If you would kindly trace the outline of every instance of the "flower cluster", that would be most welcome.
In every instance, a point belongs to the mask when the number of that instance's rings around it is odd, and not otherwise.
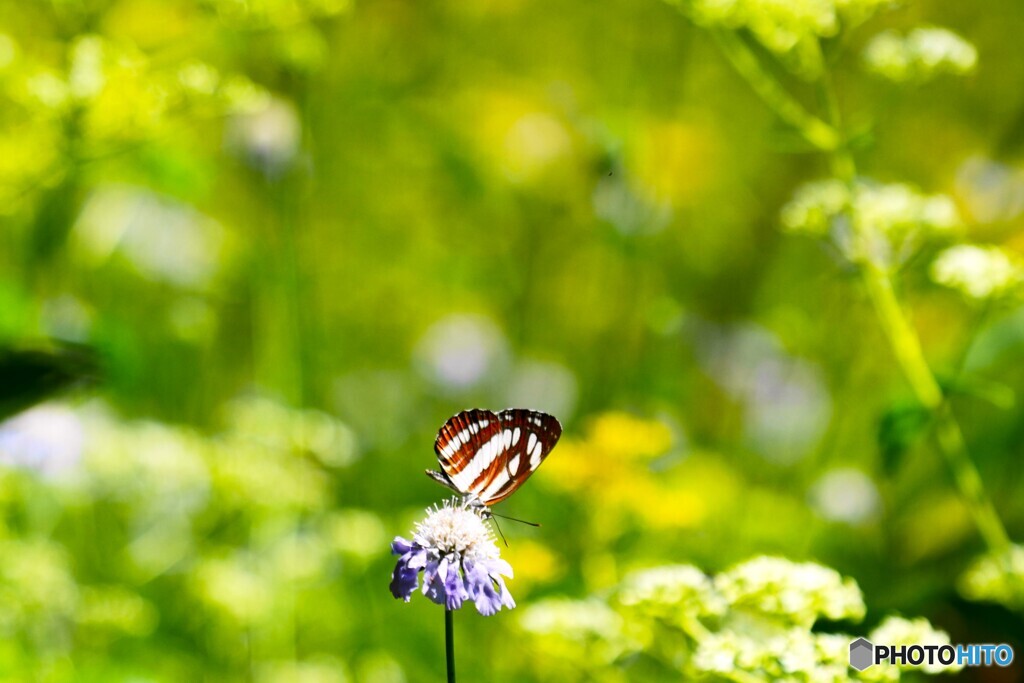
[[[858,180],[853,188],[837,179],[826,179],[805,184],[796,191],[792,200],[782,208],[781,223],[785,231],[821,237],[830,237],[849,259],[857,261],[869,258],[880,264],[902,261],[919,240],[929,236],[947,234],[959,226],[961,222],[955,203],[945,195],[925,195],[904,184],[879,184],[866,179]]]
[[[946,73],[961,75],[970,73],[977,64],[977,51],[973,45],[951,31],[935,27],[922,27],[911,30],[905,37],[894,31],[885,31],[875,36],[865,49],[864,60],[869,70],[887,79],[899,83],[913,81],[922,82]]]
[[[893,4],[888,0],[733,0],[729,2],[718,0],[667,0],[691,16],[698,25],[730,29],[746,29],[763,46],[781,58],[786,65],[801,75],[819,74],[823,67],[818,40],[837,35],[842,22],[851,25],[861,22],[881,7]]]
[[[893,682],[899,680],[902,667],[877,666],[860,673],[849,670],[848,647],[855,636],[816,631],[818,620],[861,620],[866,608],[856,582],[820,564],[794,562],[778,557],[756,557],[711,577],[691,565],[669,565],[629,573],[618,588],[614,610],[592,600],[549,600],[524,612],[519,626],[555,657],[574,662],[576,666],[593,665],[595,653],[618,653],[618,661],[634,661],[629,655],[643,653],[643,661],[652,661],[665,670],[663,675],[730,680],[844,681],[861,680]],[[950,639],[924,619],[909,620],[891,616],[867,636],[874,642],[945,644]]]
[[[465,600],[473,600],[478,611],[485,616],[493,615],[503,607],[514,608],[515,603],[506,587],[502,576],[512,577],[512,567],[499,557],[499,551],[491,532],[478,512],[453,499],[427,510],[427,517],[417,525],[411,542],[397,536],[392,544],[392,553],[401,556],[393,572],[390,586],[393,596],[408,601],[418,586],[420,573],[424,573],[422,592],[435,603],[443,605],[449,610],[459,609]]]
[[[1013,545],[1004,553],[986,555],[974,562],[959,579],[959,590],[963,596],[971,600],[996,602],[1012,609],[1024,611],[1024,545]]]
[[[852,579],[845,579],[835,570],[811,562],[795,563],[778,557],[759,557],[741,564],[719,575],[715,581],[715,587],[733,609],[740,608],[809,628],[820,616],[834,621],[846,619],[860,620],[864,615],[865,607],[860,590]]]
[[[646,612],[650,615],[671,620],[676,617],[688,615],[700,616],[722,614],[725,610],[726,602],[716,589],[713,581],[697,568],[690,565],[670,565],[634,572],[626,576],[620,588],[619,601],[625,607]]]
[[[992,246],[985,247],[965,244],[949,248],[940,253],[932,264],[930,275],[936,283],[955,289],[972,299],[979,300],[989,299],[1006,293],[1024,282],[1024,264],[1000,248]]]
[[[800,628],[793,628],[788,630],[767,636],[742,634],[732,630],[711,634],[700,642],[694,654],[694,667],[700,671],[733,678],[740,672],[755,676],[756,680],[829,681],[847,681],[849,638],[841,635],[816,634]]]

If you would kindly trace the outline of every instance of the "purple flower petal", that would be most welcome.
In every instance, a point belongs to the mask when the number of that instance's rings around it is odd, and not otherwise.
[[[403,556],[410,568],[421,570],[425,568],[427,562],[428,552],[424,549],[419,548],[414,546],[414,549],[410,552]]]
[[[475,604],[478,612],[484,616],[491,616],[500,610],[502,603],[501,599],[492,586],[486,586],[478,594],[475,600]]]
[[[437,604],[445,604],[445,592],[444,581],[440,574],[441,565],[444,564],[445,572],[447,569],[447,559],[442,559],[439,561],[429,559],[424,570],[422,593]]]
[[[403,555],[410,552],[414,549],[414,545],[410,542],[400,537],[396,536],[391,545],[391,552],[395,555]]]
[[[495,577],[499,575],[503,575],[509,578],[514,578],[512,566],[508,562],[499,558],[495,558],[487,561],[487,565],[488,573]]]
[[[392,580],[390,584],[390,589],[393,595],[397,599],[404,599],[407,603],[410,599],[412,592],[416,589],[418,581],[418,570],[409,567],[405,561],[405,556],[402,557],[396,565],[392,575]]]
[[[495,590],[490,576],[484,563],[466,563],[466,581],[470,595],[474,600],[478,612],[485,616],[490,616],[499,611],[503,603],[501,597]]]
[[[464,584],[464,580],[460,573],[456,564],[452,563],[448,566],[447,575],[444,580],[445,590],[447,595],[446,604],[446,608],[450,610],[459,609],[462,605],[463,601],[469,597]]]
[[[501,602],[503,606],[509,609],[515,608],[516,604],[500,575],[492,575],[491,578],[497,583]]]

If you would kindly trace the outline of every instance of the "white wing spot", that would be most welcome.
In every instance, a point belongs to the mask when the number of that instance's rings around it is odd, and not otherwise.
[[[517,445],[521,435],[521,431],[519,427],[516,427],[512,433],[512,437],[511,444],[513,446]]]
[[[531,432],[529,438],[527,447],[527,451],[532,452],[537,442],[537,435]]]
[[[541,443],[537,442],[535,446],[530,449],[530,462],[531,470],[537,469],[541,462],[541,456],[542,450]]]
[[[518,471],[518,468],[520,460],[520,456],[518,454],[509,461],[508,466],[508,470],[514,474]]]

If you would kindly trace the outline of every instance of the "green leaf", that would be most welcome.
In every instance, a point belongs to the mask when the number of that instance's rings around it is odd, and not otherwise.
[[[905,453],[926,433],[931,421],[931,413],[917,402],[902,402],[891,407],[883,414],[878,426],[878,442],[884,469],[888,476],[896,472]]]
[[[0,421],[43,401],[76,384],[96,379],[98,375],[98,362],[94,352],[86,346],[63,343],[51,348],[20,349],[12,348],[0,348]]]

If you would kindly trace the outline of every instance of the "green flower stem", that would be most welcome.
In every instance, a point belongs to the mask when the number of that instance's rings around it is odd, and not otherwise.
[[[889,272],[870,260],[861,264],[860,272],[884,333],[903,373],[918,400],[934,416],[937,443],[951,470],[955,484],[966,504],[987,546],[994,552],[1004,551],[1009,545],[1008,535],[985,489],[980,475],[969,455],[962,431],[925,357],[919,336],[907,318],[897,298]],[[847,146],[843,144],[827,151],[834,174],[852,187],[856,179],[856,164]],[[838,101],[831,81],[826,74],[818,84],[834,130],[842,130]]]
[[[968,451],[964,435],[925,357],[920,338],[908,320],[896,295],[889,272],[879,265],[868,260],[861,264],[860,273],[883,330],[906,380],[914,394],[935,418],[935,434],[939,449],[949,466],[956,487],[966,503],[986,545],[993,552],[1005,551],[1011,543],[1006,530],[985,491],[985,487]],[[847,145],[841,144],[826,151],[834,173],[852,187],[857,177],[857,167]],[[838,131],[843,129],[836,89],[827,74],[818,82],[831,125]]]
[[[920,339],[901,308],[889,273],[875,263],[862,263],[861,274],[881,325],[901,369],[917,398],[935,417],[937,442],[952,472],[955,484],[966,503],[984,541],[993,552],[1003,552],[1009,545],[1009,538],[999,517],[984,488],[980,474],[969,456],[963,434],[924,356]],[[807,112],[762,65],[738,35],[728,30],[712,30],[713,34],[726,56],[740,74],[780,119],[794,126],[812,144],[828,156],[834,174],[852,186],[856,178],[856,164],[840,133],[842,126],[837,97],[827,72],[819,79],[819,88],[828,117],[828,123]]]
[[[455,683],[456,679],[455,668],[454,643],[453,611],[446,608],[445,613],[446,658],[447,678],[448,683]]]
[[[763,66],[747,45],[734,31],[712,28],[711,33],[727,58],[760,98],[785,122],[794,128],[810,143],[817,148],[826,151],[831,151],[839,146],[841,139],[835,128],[808,112],[804,106],[791,96]]]
[[[862,268],[862,276],[884,332],[903,372],[918,400],[933,413],[936,423],[936,436],[939,447],[950,467],[956,485],[967,504],[978,528],[990,550],[997,552],[1005,550],[1009,544],[1007,533],[985,490],[979,473],[969,456],[961,429],[924,357],[919,338],[901,309],[888,274],[875,264],[869,263]]]

